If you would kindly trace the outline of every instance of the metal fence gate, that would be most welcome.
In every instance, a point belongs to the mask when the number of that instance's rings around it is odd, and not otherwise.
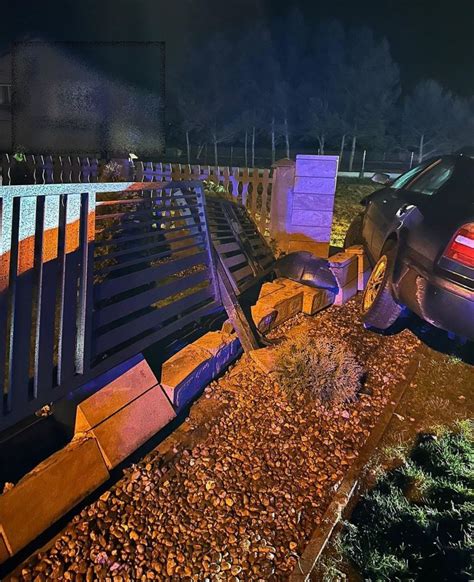
[[[0,377],[1,388],[0,431],[32,414],[46,404],[57,400],[84,383],[187,325],[222,309],[212,253],[201,182],[165,184],[81,184],[3,187],[0,192],[1,243],[0,266]]]

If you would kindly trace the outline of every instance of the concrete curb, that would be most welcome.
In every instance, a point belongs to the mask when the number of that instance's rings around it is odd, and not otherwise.
[[[357,488],[361,471],[369,461],[380,442],[402,398],[416,373],[418,366],[417,356],[410,364],[407,370],[406,378],[396,387],[389,403],[382,413],[356,460],[350,468],[325,512],[322,521],[313,534],[295,568],[289,578],[289,582],[305,582],[309,580],[337,524],[340,520],[343,512]],[[414,355],[418,355],[418,349]]]
[[[23,478],[8,492],[0,496],[0,536],[3,540],[0,559],[7,559],[15,554],[29,543],[109,478],[109,473],[95,437],[86,435],[72,441],[65,447],[45,460]]]
[[[191,361],[184,373],[188,389],[184,400],[173,407],[166,395],[166,387],[160,384],[143,357],[133,359],[134,365],[110,380],[99,390],[79,404],[76,415],[75,434],[73,440],[62,449],[46,459],[26,475],[8,492],[0,496],[0,564],[8,560],[31,542],[85,498],[109,479],[111,470],[124,460],[175,418],[177,413],[210,382],[233,362],[241,352],[241,346],[236,336],[221,332],[209,332],[171,358],[168,362],[190,349],[204,353],[208,374],[202,376],[202,361]],[[175,374],[183,376],[179,366]],[[181,388],[178,381],[176,388]]]

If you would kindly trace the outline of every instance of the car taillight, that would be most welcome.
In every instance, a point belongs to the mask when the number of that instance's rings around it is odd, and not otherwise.
[[[474,223],[470,223],[465,225],[464,225],[458,230],[445,251],[443,256],[448,258],[461,264],[474,269]]]

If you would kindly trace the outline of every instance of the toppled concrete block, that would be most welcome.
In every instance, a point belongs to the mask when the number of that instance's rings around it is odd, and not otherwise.
[[[346,253],[357,257],[358,267],[358,290],[360,291],[364,290],[371,272],[371,268],[370,263],[362,245],[353,245],[345,250]]]
[[[319,311],[333,304],[335,297],[335,293],[326,289],[312,287],[287,279],[277,279],[277,281],[286,287],[303,292],[303,297],[302,312],[308,315],[313,315]]]
[[[249,352],[250,356],[260,371],[265,374],[269,374],[275,371],[276,365],[276,360],[275,349],[271,347],[261,348],[262,349],[253,350]]]
[[[161,378],[161,384],[165,392],[175,408],[180,408],[185,404],[192,400],[204,387],[212,381],[214,372],[213,357],[211,353],[205,349],[192,344],[185,347],[165,362],[162,367]]]
[[[272,282],[265,282],[262,286],[259,293],[258,300],[271,294],[284,288],[284,284],[282,279],[278,279]]]
[[[214,368],[213,377],[217,376],[231,363],[233,362],[242,351],[240,342],[238,338],[235,334],[226,334],[221,331],[208,332],[191,345],[207,350],[213,357],[213,364]]]
[[[162,368],[161,381],[163,388],[175,408],[180,408],[194,398],[207,385],[239,356],[242,350],[238,337],[234,334],[227,334],[221,331],[213,331],[206,334],[181,350],[164,363]]]
[[[273,325],[277,317],[277,311],[270,306],[264,304],[258,301],[257,304],[251,307],[251,315],[255,325],[261,333],[265,333],[269,331]]]
[[[160,386],[154,386],[134,400],[89,431],[96,438],[107,466],[109,470],[117,466],[131,454],[174,419],[176,414],[172,406]]]
[[[29,543],[109,478],[109,473],[95,438],[85,437],[74,440],[65,447],[44,461],[17,483],[15,487],[0,497],[0,528],[9,553],[13,555]]]
[[[329,290],[312,288],[308,288],[304,290],[303,307],[303,314],[312,315],[333,304],[335,300],[335,294]]]
[[[167,424],[177,415],[158,383],[159,382],[144,358],[111,382],[79,404],[76,413],[75,433],[87,432],[96,437],[101,452],[109,470],[115,467]]]
[[[335,277],[340,288],[342,288],[349,284],[358,277],[358,261],[357,256],[345,252],[341,252],[334,255],[329,258],[329,266]]]
[[[357,294],[358,288],[358,279],[356,278],[350,282],[343,287],[340,288],[334,300],[334,304],[339,306],[344,304],[350,299]]]
[[[158,385],[158,381],[144,358],[142,360],[82,402],[77,407],[75,427],[75,434],[89,430],[105,420],[143,394],[152,387]]]
[[[303,304],[303,290],[300,288],[285,287],[285,288],[265,296],[258,301],[257,305],[262,304],[276,311],[277,315],[272,325],[277,325],[283,322],[301,312]]]

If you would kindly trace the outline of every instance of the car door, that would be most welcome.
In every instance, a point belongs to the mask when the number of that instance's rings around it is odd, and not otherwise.
[[[377,260],[387,237],[393,231],[394,225],[397,221],[397,214],[400,208],[404,207],[408,202],[407,197],[408,193],[406,188],[413,180],[434,164],[437,160],[431,160],[413,168],[394,181],[389,187],[385,188],[370,198],[365,215],[364,228],[364,237],[367,242],[370,253],[373,259]]]
[[[405,227],[405,252],[422,268],[430,270],[438,254],[443,237],[449,239],[451,232],[451,221],[449,201],[443,194],[455,170],[456,162],[454,157],[448,156],[437,160],[424,171],[407,184],[403,196],[405,203],[398,211],[398,219]]]

